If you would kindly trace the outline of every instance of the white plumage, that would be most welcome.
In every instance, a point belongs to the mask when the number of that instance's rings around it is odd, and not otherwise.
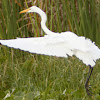
[[[61,57],[67,57],[67,55],[71,56],[75,55],[78,58],[83,61],[84,64],[94,66],[96,61],[96,60],[100,58],[100,50],[95,44],[90,41],[92,40],[86,39],[84,38],[86,37],[79,37],[75,34],[71,32],[66,32],[62,33],[59,34],[57,33],[54,34],[58,34],[53,36],[46,35],[43,37],[27,38],[20,38],[8,40],[0,40],[0,43],[4,45],[8,45],[6,46],[11,47],[18,49],[26,51],[29,51],[31,53],[43,54],[45,55]]]
[[[39,14],[40,14],[41,18],[42,18],[41,25],[42,28],[47,35],[46,35],[43,37],[24,38],[20,38],[8,40],[0,40],[0,43],[3,45],[7,45],[5,46],[11,47],[22,50],[27,51],[29,51],[31,53],[43,54],[45,55],[61,57],[67,57],[67,55],[71,56],[75,55],[78,58],[83,61],[83,63],[87,65],[91,65],[93,67],[95,64],[96,60],[100,58],[100,49],[93,43],[92,42],[90,39],[86,39],[85,37],[80,37],[78,36],[74,33],[68,31],[66,32],[59,33],[55,33],[51,31],[47,28],[45,24],[47,19],[46,15],[45,14],[42,10],[35,6],[34,6],[30,8],[21,12],[21,13],[28,12],[35,12]]]
[[[45,23],[46,23],[47,18],[45,13],[39,8],[35,6],[30,7],[30,8],[20,12],[20,13],[29,12],[34,12],[38,13],[41,17],[41,26],[44,31],[47,35],[46,35],[43,37],[24,38],[20,38],[8,40],[0,40],[0,43],[3,45],[17,49],[18,49],[30,52],[31,53],[42,54],[52,56],[62,57],[66,57],[75,55],[78,58],[83,61],[84,64],[89,65],[89,71],[85,85],[86,91],[88,95],[91,95],[91,90],[90,92],[88,83],[93,70],[93,66],[95,65],[97,59],[100,59],[100,49],[96,46],[94,42],[93,43],[90,39],[86,39],[85,37],[80,36],[80,37],[76,35],[76,34],[72,32],[68,32],[56,33],[51,31],[47,28]]]

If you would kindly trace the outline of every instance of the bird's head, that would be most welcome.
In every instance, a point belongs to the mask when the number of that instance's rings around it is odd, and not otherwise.
[[[47,19],[46,14],[39,8],[35,6],[33,6],[20,12],[20,14],[23,13],[27,13],[34,12],[40,15],[42,20],[41,23],[45,23]]]
[[[35,6],[33,6],[20,12],[20,15],[22,13],[26,13],[27,12],[28,13],[33,12],[37,12],[37,11],[39,8]]]

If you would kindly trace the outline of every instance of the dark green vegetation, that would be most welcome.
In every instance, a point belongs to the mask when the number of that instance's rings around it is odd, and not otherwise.
[[[31,54],[30,53],[5,47],[6,46],[0,46],[0,100],[4,99],[5,100],[93,100],[100,100],[100,60],[98,60],[95,67],[92,75],[90,80],[91,88],[92,93],[93,91],[93,95],[92,97],[88,97],[85,91],[84,85],[88,71],[88,67],[87,67],[80,61],[75,57],[68,58],[61,58],[45,56],[41,55]],[[40,23],[41,19],[40,18],[37,14],[19,14],[20,11],[33,5],[40,7],[43,11],[45,11],[48,17],[47,25],[50,30],[57,32],[68,31],[72,31],[81,36],[84,36],[91,39],[96,42],[96,43],[100,48],[100,0],[39,0],[21,0],[0,0],[0,39],[10,39],[18,37],[32,37],[41,36],[41,28]]]

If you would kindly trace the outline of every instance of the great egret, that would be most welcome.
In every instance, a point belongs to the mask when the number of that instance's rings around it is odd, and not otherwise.
[[[32,53],[42,54],[52,56],[63,57],[67,58],[69,54],[69,56],[71,56],[75,55],[78,58],[83,61],[83,63],[89,66],[89,71],[85,85],[86,91],[88,95],[91,95],[91,91],[89,91],[89,84],[88,86],[89,79],[93,70],[93,66],[94,66],[97,59],[100,59],[100,49],[96,46],[94,42],[93,42],[89,39],[84,38],[86,37],[80,36],[80,37],[75,34],[75,33],[67,31],[68,32],[57,33],[50,31],[46,26],[46,22],[47,18],[45,13],[39,8],[35,6],[33,6],[28,9],[22,11],[19,13],[25,13],[25,12],[29,13],[30,12],[34,12],[38,13],[41,17],[41,26],[43,30],[47,35],[46,35],[43,37],[24,38],[20,38],[8,40],[0,40],[0,43],[3,45],[17,49],[23,50]]]

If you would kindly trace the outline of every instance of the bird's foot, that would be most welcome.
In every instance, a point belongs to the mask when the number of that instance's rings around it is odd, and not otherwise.
[[[92,96],[93,93],[90,91],[91,86],[89,85],[85,85],[87,95],[90,96]]]

